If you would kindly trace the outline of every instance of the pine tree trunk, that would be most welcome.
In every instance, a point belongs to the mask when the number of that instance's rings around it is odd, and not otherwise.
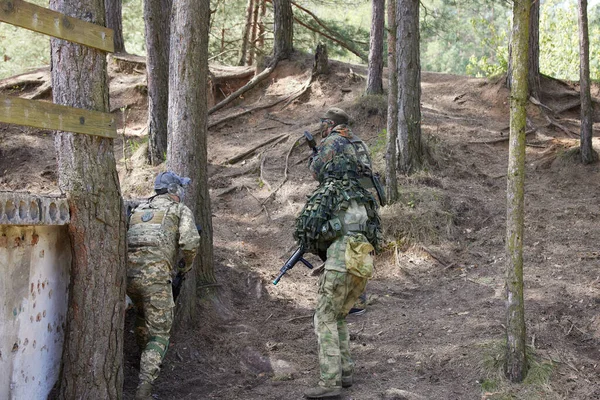
[[[541,101],[540,71],[539,62],[539,33],[540,11],[540,0],[530,0],[530,26],[529,35],[528,66],[528,85],[529,95],[532,96]],[[513,69],[513,64],[514,58],[512,57],[513,47],[513,39],[512,34],[509,43],[509,50],[507,74],[507,87],[511,89]]]
[[[419,0],[398,0],[396,11],[397,32],[396,45],[396,67],[398,79],[398,95],[397,99],[398,117],[398,132],[396,144],[397,169],[401,172],[407,174],[419,168],[422,163],[421,126],[420,101],[421,92],[420,85],[420,59],[419,36]]]
[[[279,60],[286,59],[290,56],[293,51],[293,14],[290,0],[273,0],[274,14],[274,57]]]
[[[242,66],[246,64],[247,51],[249,38],[252,24],[253,6],[254,0],[248,0],[246,12],[246,22],[244,27],[241,48],[240,61],[239,59],[238,65]]]
[[[106,27],[113,29],[114,33],[114,49],[115,53],[126,53],[124,42],[122,23],[122,0],[105,0],[106,20]]]
[[[256,52],[256,48],[257,36],[258,32],[259,18],[260,0],[255,0],[254,2],[253,9],[251,34],[250,38],[248,56],[247,65],[252,65],[254,62],[254,57]]]
[[[527,370],[527,363],[525,350],[526,334],[524,311],[523,276],[524,195],[526,108],[528,97],[528,68],[529,20],[530,0],[515,0],[513,9],[512,56],[513,71],[512,76],[510,102],[510,130],[509,153],[507,180],[507,228],[506,245],[507,259],[506,272],[507,316],[506,327],[507,341],[505,373],[512,382],[521,382],[525,377]]]
[[[540,12],[540,0],[531,0],[530,22],[528,60],[528,81],[529,95],[541,101],[540,73],[539,58],[539,34]]]
[[[165,161],[167,149],[167,132],[169,88],[169,75],[170,17],[172,5],[172,0],[144,0],[145,35],[147,54],[148,115],[148,135],[149,139],[148,160],[151,165],[157,165]]]
[[[125,219],[113,148],[113,139],[57,131],[55,140],[60,190],[66,194],[70,210],[69,231],[73,257],[70,274],[69,297],[61,371],[59,381],[58,397],[62,399],[121,399],[123,386],[123,344],[126,246],[125,241]],[[106,53],[62,40],[51,39],[51,48],[53,101],[58,104],[104,112],[108,111],[108,83],[106,67]],[[49,8],[67,15],[104,26],[105,18],[104,0],[51,0]]]
[[[366,94],[378,95],[383,93],[383,81],[382,77],[383,73],[383,37],[385,22],[385,0],[372,0],[372,18],[370,36],[370,46]]]
[[[593,107],[591,99],[590,76],[589,47],[588,25],[587,6],[587,0],[579,0],[579,33],[580,55],[580,87],[581,109],[580,145],[582,163],[587,164],[596,160],[597,156],[592,147],[593,127]]]
[[[396,19],[396,0],[388,0],[387,8],[388,28],[387,36],[388,44],[388,72],[389,76],[387,131],[386,160],[386,203],[391,204],[396,202],[398,198],[398,192],[396,168],[397,166],[397,151],[396,144],[398,132],[398,110],[397,106],[398,92],[398,81],[396,67],[396,32],[397,28]]]
[[[209,286],[209,290],[202,289],[207,285],[214,285],[216,281],[213,266],[213,233],[207,169],[207,113],[208,43],[210,4],[209,0],[179,0],[174,3],[171,30],[169,92],[169,117],[168,130],[170,138],[167,153],[167,167],[181,176],[191,177],[192,182],[186,193],[185,202],[194,213],[197,222],[202,228],[200,249],[194,266],[195,276],[191,276],[182,292],[184,296],[178,315],[177,324],[198,321],[195,310],[197,295],[211,300],[217,295],[214,286]],[[197,286],[197,291],[189,290]]]

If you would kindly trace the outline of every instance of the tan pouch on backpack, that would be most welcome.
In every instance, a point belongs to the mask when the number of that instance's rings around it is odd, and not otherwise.
[[[369,279],[373,278],[373,258],[370,253],[375,249],[368,241],[365,236],[361,234],[356,235],[349,235],[347,239],[345,254],[345,258],[346,268],[349,273],[358,277]]]

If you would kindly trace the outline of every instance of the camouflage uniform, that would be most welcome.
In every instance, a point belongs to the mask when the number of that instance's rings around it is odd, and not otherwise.
[[[351,308],[363,291],[367,281],[373,274],[373,260],[369,253],[379,246],[381,239],[380,221],[377,212],[378,206],[373,195],[359,183],[362,153],[351,142],[358,140],[346,125],[338,125],[322,142],[310,165],[314,177],[319,181],[320,185],[311,196],[296,221],[295,238],[309,251],[323,256],[326,250],[325,272],[320,279],[317,304],[314,319],[315,331],[318,339],[320,372],[319,386],[326,388],[337,388],[352,375],[354,367],[349,350],[349,335],[345,318]]]
[[[152,383],[158,376],[160,366],[168,348],[170,332],[173,320],[174,302],[172,292],[171,281],[178,249],[182,252],[185,263],[184,269],[178,271],[184,273],[190,269],[198,248],[200,239],[191,210],[183,204],[175,201],[167,194],[161,194],[135,208],[130,218],[130,227],[127,234],[128,244],[127,293],[132,300],[137,310],[135,333],[138,344],[142,350],[140,366],[140,382]]]

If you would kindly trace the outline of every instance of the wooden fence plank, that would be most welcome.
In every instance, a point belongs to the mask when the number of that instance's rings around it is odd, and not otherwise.
[[[75,18],[67,16],[58,12],[20,0],[0,0],[0,21],[25,28],[30,30],[73,42],[88,46],[108,52],[114,52],[114,47],[113,30]]]
[[[38,128],[78,133],[111,138],[116,138],[116,120],[111,114],[65,106],[41,101],[27,100],[0,94],[0,122],[30,126]]]

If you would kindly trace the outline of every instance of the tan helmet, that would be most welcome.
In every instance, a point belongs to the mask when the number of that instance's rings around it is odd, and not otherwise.
[[[339,108],[333,107],[328,110],[322,118],[331,120],[335,122],[335,125],[346,124],[348,124],[350,118],[347,113],[343,110]]]

